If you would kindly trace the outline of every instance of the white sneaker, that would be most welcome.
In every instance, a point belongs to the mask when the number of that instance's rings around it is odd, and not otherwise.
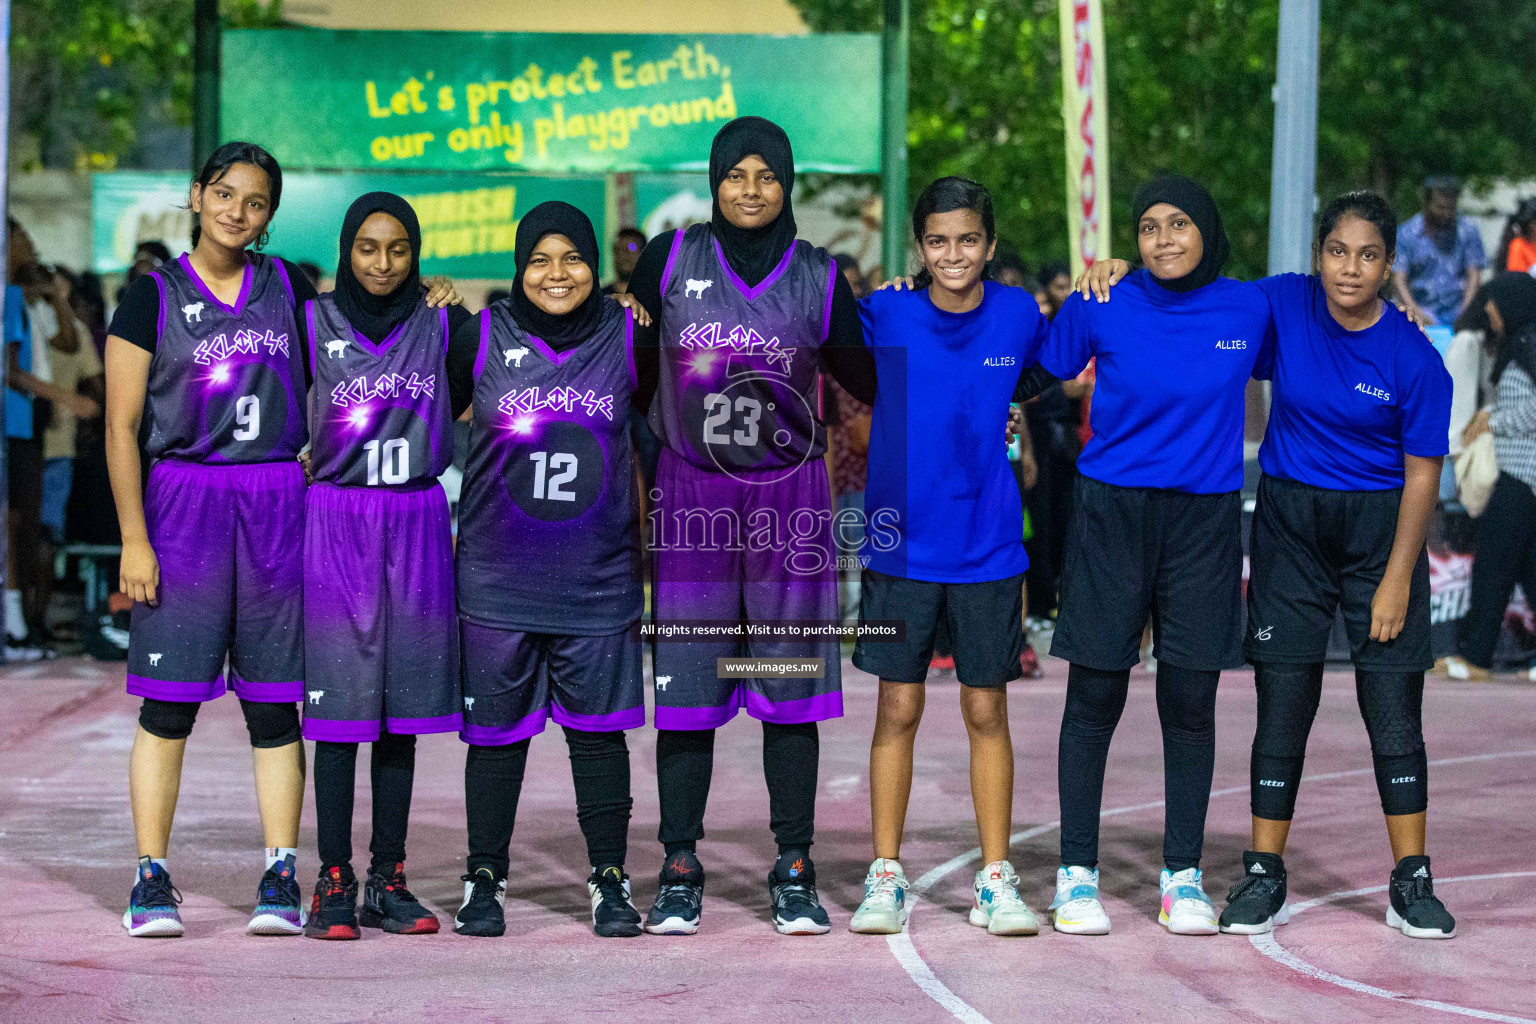
[[[1054,930],[1062,933],[1085,935],[1108,935],[1112,926],[1100,900],[1098,870],[1079,866],[1060,866],[1057,875],[1056,896],[1051,906]]]
[[[1189,935],[1215,935],[1219,932],[1217,911],[1208,895],[1204,892],[1202,872],[1197,868],[1187,868],[1174,874],[1164,868],[1160,876],[1161,904],[1159,920],[1172,934]]]
[[[894,859],[878,858],[870,865],[865,881],[865,897],[849,923],[849,930],[854,933],[871,934],[896,934],[902,931],[909,913],[906,903],[907,882],[901,865]]]
[[[974,884],[975,902],[968,917],[971,924],[987,928],[989,935],[1033,935],[1038,933],[1039,925],[1036,916],[1025,903],[1018,892],[1019,878],[1010,862],[1002,860],[988,864],[976,875]]]

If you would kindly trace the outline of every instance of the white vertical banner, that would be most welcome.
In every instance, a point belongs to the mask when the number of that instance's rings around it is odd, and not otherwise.
[[[1059,0],[1063,70],[1063,115],[1065,131],[1067,207],[1073,275],[1110,252],[1109,175],[1102,10],[1100,0]]]

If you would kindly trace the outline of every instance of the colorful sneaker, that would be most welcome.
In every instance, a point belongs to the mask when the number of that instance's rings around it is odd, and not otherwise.
[[[296,935],[302,933],[307,917],[302,908],[302,892],[295,875],[295,855],[287,854],[282,861],[265,871],[258,888],[258,901],[246,931],[252,935]]]
[[[1039,926],[1036,916],[1025,903],[1018,893],[1018,877],[1010,862],[1003,860],[990,863],[976,874],[974,884],[975,901],[969,915],[970,924],[987,928],[988,934],[1004,936],[1038,934]]]
[[[167,871],[147,857],[140,857],[137,881],[131,892],[129,905],[122,918],[123,927],[134,937],[180,937],[186,932],[177,908],[182,901],[181,894],[174,886]]]
[[[1021,656],[1021,666],[1022,678],[1028,680],[1035,680],[1043,678],[1045,674],[1040,664],[1037,653],[1027,641]]]
[[[350,872],[344,874],[340,867],[332,867],[328,872],[322,873],[317,881],[304,930],[305,935],[312,938],[328,940],[355,940],[360,937],[356,906],[359,885]]]
[[[602,937],[633,937],[642,934],[642,920],[640,914],[631,901],[630,878],[618,864],[593,869],[587,881],[591,903],[594,933]]]
[[[439,931],[439,922],[435,915],[421,904],[407,887],[402,863],[398,863],[389,875],[370,873],[364,888],[364,903],[360,918],[362,927],[379,928],[393,934],[431,934]]]
[[[1275,854],[1246,851],[1243,856],[1245,876],[1229,890],[1227,907],[1222,911],[1218,922],[1220,932],[1234,934],[1263,934],[1288,923],[1290,914],[1287,904],[1287,876],[1283,859]]]
[[[1186,935],[1215,935],[1219,931],[1218,916],[1213,903],[1203,889],[1203,876],[1199,868],[1187,868],[1175,873],[1164,868],[1160,876],[1161,909],[1158,920],[1173,934]]]
[[[659,889],[645,922],[645,931],[655,935],[694,935],[700,927],[705,872],[693,851],[682,850],[671,855],[665,862],[659,878]]]
[[[1100,901],[1098,870],[1080,866],[1060,866],[1057,875],[1056,895],[1051,906],[1054,930],[1061,933],[1084,935],[1109,935],[1111,923]]]
[[[1425,939],[1449,939],[1456,935],[1455,919],[1434,894],[1430,860],[1427,856],[1410,856],[1400,860],[1389,878],[1390,902],[1386,917],[1386,924],[1401,931],[1406,937]]]
[[[894,859],[878,858],[871,864],[865,879],[865,897],[850,920],[849,927],[850,932],[865,934],[896,934],[902,931],[909,913],[906,903],[907,882],[901,865]]]
[[[815,885],[815,868],[808,855],[804,851],[789,850],[779,856],[768,877],[768,883],[775,927],[781,935],[818,935],[830,932],[830,919],[820,903]]]
[[[951,673],[955,671],[955,662],[952,655],[943,655],[935,654],[931,658],[929,666],[931,670]]]
[[[463,902],[454,920],[454,932],[465,935],[493,937],[503,935],[505,931],[504,904],[506,888],[506,879],[496,879],[490,869],[482,867],[472,875],[465,875],[460,879],[465,882]]]

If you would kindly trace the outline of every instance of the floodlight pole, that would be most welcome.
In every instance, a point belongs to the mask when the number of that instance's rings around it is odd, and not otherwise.
[[[195,0],[193,56],[193,174],[197,173],[219,144],[220,124],[219,94],[221,69],[220,48],[220,21],[218,0]]]
[[[908,168],[907,139],[910,0],[884,0],[884,20],[882,34],[882,150],[881,167],[882,189],[882,249],[884,269],[888,277],[906,273],[907,240],[905,230],[908,206]]]
[[[1319,25],[1319,0],[1281,0],[1276,83],[1274,89],[1275,108],[1268,264],[1269,274],[1310,272],[1312,223],[1316,204],[1316,146],[1318,111]]]

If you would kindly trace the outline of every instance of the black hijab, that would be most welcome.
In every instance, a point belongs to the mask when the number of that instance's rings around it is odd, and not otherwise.
[[[373,343],[379,343],[413,312],[421,296],[419,265],[421,238],[417,216],[408,202],[400,196],[387,192],[371,192],[358,198],[346,212],[340,237],[340,256],[335,281],[334,296],[338,308],[352,326]],[[396,289],[387,295],[375,296],[352,274],[351,253],[356,236],[366,219],[375,212],[384,212],[398,220],[406,230],[412,254],[412,266],[407,276]]]
[[[1521,367],[1532,379],[1536,381],[1536,279],[1525,273],[1505,272],[1497,275],[1479,290],[1463,315],[1456,323],[1456,329],[1476,329],[1486,331],[1485,346],[1494,358],[1490,380],[1496,385],[1507,367],[1512,361]],[[1491,331],[1485,307],[1490,300],[1496,305],[1504,324],[1504,334],[1495,337]]]
[[[595,331],[602,316],[604,298],[598,285],[599,253],[593,227],[587,216],[574,206],[560,201],[550,201],[536,205],[518,223],[515,245],[516,271],[511,290],[510,306],[513,319],[524,331],[541,339],[557,351],[573,346],[588,337]],[[550,234],[560,234],[567,238],[591,269],[593,279],[591,292],[583,303],[567,314],[551,314],[541,309],[526,295],[523,285],[524,273],[531,255],[542,238]]]
[[[1204,186],[1185,176],[1167,173],[1144,183],[1134,196],[1132,224],[1137,224],[1148,209],[1160,203],[1172,205],[1187,214],[1200,232],[1204,252],[1198,265],[1181,279],[1165,280],[1152,276],[1159,285],[1173,292],[1189,292],[1209,284],[1217,279],[1230,253],[1230,247],[1216,203]]]
[[[797,231],[791,201],[794,173],[794,164],[790,141],[779,125],[760,117],[747,116],[735,119],[721,128],[713,142],[709,166],[709,175],[712,198],[712,229],[732,270],[749,286],[757,285],[775,268],[794,241]],[[735,226],[725,218],[719,204],[718,191],[727,173],[745,157],[754,154],[760,156],[782,185],[784,197],[782,210],[774,221],[760,228],[746,229]]]

